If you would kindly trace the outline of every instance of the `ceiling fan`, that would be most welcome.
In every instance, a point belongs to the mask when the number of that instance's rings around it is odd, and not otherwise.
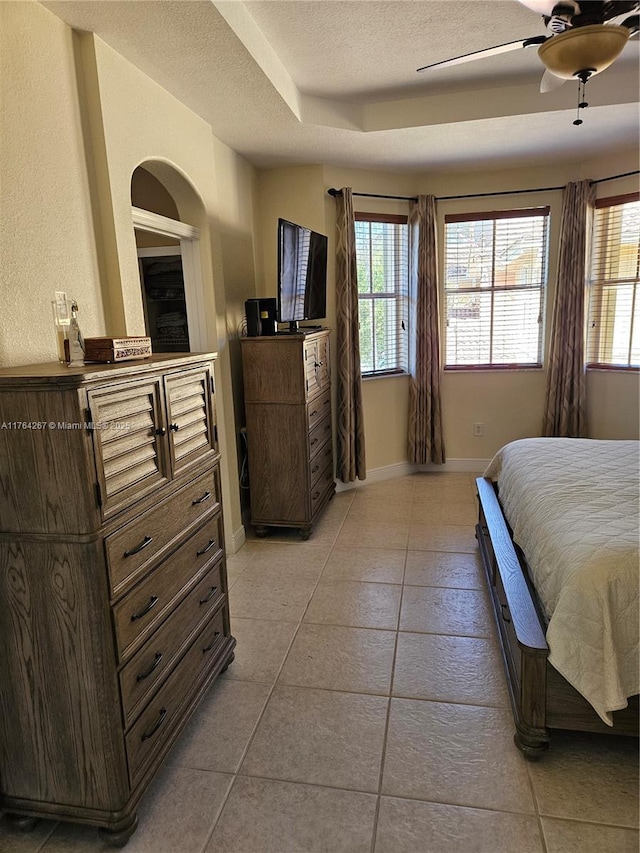
[[[540,91],[544,93],[556,88],[569,79],[575,78],[580,81],[579,108],[588,105],[584,101],[584,87],[588,79],[604,70],[617,59],[630,37],[640,31],[640,3],[635,0],[519,0],[524,6],[541,15],[550,35],[535,36],[473,52],[418,68],[419,72],[461,64],[532,46],[538,46],[538,55],[546,69],[542,78]],[[578,118],[573,124],[582,124]]]

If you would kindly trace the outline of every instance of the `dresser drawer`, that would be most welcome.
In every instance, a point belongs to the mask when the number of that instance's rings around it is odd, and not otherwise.
[[[161,748],[180,719],[182,710],[185,704],[194,693],[198,683],[200,675],[213,666],[220,653],[225,647],[225,632],[224,607],[220,607],[205,628],[198,635],[174,671],[131,728],[125,739],[131,786],[135,788],[137,782],[148,762]]]
[[[312,487],[310,491],[311,507],[311,517],[315,514],[317,508],[321,503],[327,492],[330,487],[335,487],[332,467],[331,465],[323,470],[317,481]]]
[[[197,575],[210,561],[221,557],[222,529],[222,519],[219,513],[193,534],[177,551],[162,562],[154,571],[131,590],[113,609],[119,659],[123,660],[145,641],[181,596],[197,579]]]
[[[333,454],[333,450],[331,441],[327,441],[317,454],[313,458],[310,463],[310,482],[312,488],[324,473],[328,465],[332,471]]]
[[[109,568],[110,583],[113,597],[115,597],[158,562],[177,538],[184,534],[185,529],[213,510],[218,509],[221,501],[217,468],[213,475],[208,472],[106,538],[105,544]]]
[[[329,389],[308,404],[308,423],[310,431],[331,412],[331,393]]]
[[[174,664],[189,637],[225,597],[221,574],[223,564],[220,562],[214,565],[120,672],[120,681],[125,727],[129,726],[156,684],[163,680]]]
[[[312,429],[309,435],[309,458],[312,459],[322,447],[328,438],[330,438],[332,430],[331,420],[330,415]]]

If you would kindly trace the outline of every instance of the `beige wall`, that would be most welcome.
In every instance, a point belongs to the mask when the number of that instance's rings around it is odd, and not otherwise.
[[[449,175],[393,174],[316,165],[258,171],[217,139],[209,125],[91,34],[74,35],[59,19],[32,0],[0,3],[4,124],[12,131],[2,135],[2,288],[9,307],[0,318],[0,361],[7,365],[55,359],[56,352],[49,305],[55,289],[64,289],[78,300],[84,334],[139,333],[144,329],[134,234],[130,214],[130,184],[133,171],[142,163],[169,190],[182,219],[202,230],[201,250],[209,347],[218,351],[219,416],[225,459],[224,480],[229,532],[240,528],[236,438],[242,419],[241,367],[237,338],[247,297],[276,294],[276,223],[279,215],[328,234],[330,258],[335,250],[335,202],[325,194],[328,187],[350,185],[357,191],[405,195],[426,192],[443,195],[559,185],[585,177],[597,178],[638,168],[638,152],[624,151],[598,161],[554,168]],[[449,459],[486,459],[506,440],[540,432],[545,372],[522,371],[507,374],[462,372],[443,376],[445,439]],[[368,470],[406,465],[408,382],[403,377],[366,380],[363,389]],[[638,375],[601,372],[588,374],[589,420],[594,437],[636,437],[638,428]],[[488,209],[520,203],[550,203],[553,219],[550,290],[553,286],[561,194],[541,193],[535,196],[506,196],[490,200],[439,203],[440,216],[453,209]],[[407,210],[403,202],[356,198],[356,209],[395,212]],[[598,185],[599,196],[636,189],[633,177]],[[333,264],[329,264],[327,325],[335,327],[335,284]],[[471,435],[474,421],[486,426],[482,440]]]
[[[545,328],[546,352],[548,348],[557,263],[562,203],[561,191],[545,191],[513,196],[505,193],[524,188],[564,186],[567,182],[589,177],[596,179],[638,169],[638,154],[634,151],[622,151],[594,162],[571,164],[556,168],[539,168],[440,175],[399,174],[321,167],[282,168],[259,173],[261,224],[263,234],[265,279],[261,290],[266,296],[275,294],[276,249],[275,224],[279,215],[322,231],[330,237],[329,255],[333,256],[335,225],[335,202],[325,194],[329,187],[351,186],[355,191],[407,196],[422,192],[443,196],[503,192],[498,196],[438,202],[440,272],[445,213],[507,209],[517,206],[549,205],[551,210],[548,287]],[[461,464],[479,468],[507,441],[540,434],[546,382],[546,369],[513,371],[460,371],[443,373],[442,388],[445,441],[448,460],[462,460]],[[396,467],[399,472],[407,462],[407,442],[408,380],[399,376],[364,380],[363,385],[367,470],[372,473]],[[590,373],[588,379],[590,436],[602,438],[638,437],[638,374]],[[408,204],[402,201],[354,197],[354,209],[377,212],[406,213]],[[597,196],[612,195],[637,188],[637,177],[598,184]],[[331,263],[328,278],[329,292],[327,326],[335,328],[335,276]],[[473,433],[473,423],[483,423],[484,435],[476,438]],[[320,212],[324,212],[324,228],[320,220]]]
[[[223,457],[222,477],[225,502],[225,530],[231,551],[241,532],[231,361],[228,342],[224,259],[234,257],[229,238],[233,223],[241,219],[245,242],[253,230],[245,212],[254,206],[255,171],[235,153],[219,145],[210,126],[93,35],[76,34],[43,7],[32,2],[0,3],[4,121],[12,133],[3,133],[2,167],[3,291],[10,307],[2,316],[0,357],[5,365],[56,359],[50,304],[55,289],[64,289],[78,300],[84,335],[144,333],[144,322],[131,208],[131,177],[141,163],[163,184],[175,201],[181,219],[201,230],[200,248],[208,348],[219,353],[216,371],[219,436]],[[237,279],[230,273],[230,289],[233,305],[245,301]],[[247,296],[255,292],[253,264],[243,265]],[[234,263],[226,263],[228,272],[246,255],[236,248]],[[235,183],[229,181],[230,170],[238,177]]]
[[[68,26],[35,2],[0,3],[0,75],[2,114],[0,165],[0,231],[3,310],[0,314],[0,364],[7,365],[43,362],[58,358],[50,303],[58,289],[77,299],[81,328],[86,335],[106,334],[87,167],[77,93],[72,34]]]

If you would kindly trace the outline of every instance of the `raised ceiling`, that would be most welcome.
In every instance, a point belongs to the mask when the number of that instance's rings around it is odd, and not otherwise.
[[[544,69],[534,47],[450,68],[416,74],[417,67],[498,44],[546,33],[542,18],[515,0],[394,0],[385,3],[372,0],[145,0],[47,0],[42,4],[74,28],[91,31],[210,123],[215,136],[259,167],[314,163],[373,169],[433,171],[574,162],[639,145],[639,38],[630,42],[614,65],[588,83],[589,108],[583,111],[584,124],[576,128],[577,85],[570,81],[556,91],[540,95],[539,83]]]

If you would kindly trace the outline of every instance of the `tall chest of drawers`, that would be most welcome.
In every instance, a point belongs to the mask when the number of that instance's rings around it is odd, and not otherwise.
[[[269,337],[241,338],[251,506],[251,521],[258,535],[265,535],[272,525],[298,528],[303,539],[308,537],[322,510],[334,493],[331,405],[330,336],[329,329],[313,333],[287,334]]]
[[[0,369],[0,809],[18,816],[51,817],[97,825],[111,844],[122,846],[137,827],[136,804],[210,683],[231,663],[235,642],[230,632],[213,385],[214,355],[160,355],[124,365],[88,365],[77,369],[55,364]]]

